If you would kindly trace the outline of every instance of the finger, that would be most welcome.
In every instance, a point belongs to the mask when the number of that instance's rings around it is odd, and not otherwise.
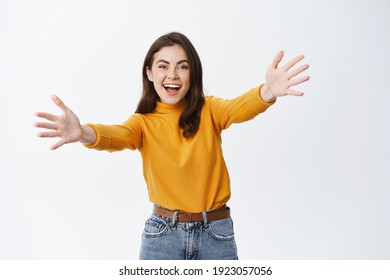
[[[53,123],[38,122],[33,124],[35,127],[50,129],[57,129],[57,126]]]
[[[42,118],[44,118],[48,120],[53,121],[53,122],[56,121],[57,117],[58,116],[48,113],[42,112],[38,112],[34,114],[36,115],[35,116]]]
[[[283,68],[284,68],[286,72],[287,71],[304,58],[304,55],[300,55],[292,59],[288,62],[286,64]]]
[[[290,80],[289,85],[290,86],[294,86],[302,83],[305,82],[310,79],[310,76],[306,76],[302,77]]]
[[[67,110],[69,109],[67,107],[59,97],[55,95],[51,95],[51,98],[56,105],[64,112]]]
[[[60,136],[59,132],[55,131],[51,131],[47,132],[38,132],[37,135],[39,137],[45,138],[48,137],[52,138],[54,137],[58,137]]]
[[[290,89],[288,89],[287,91],[286,89],[286,94],[288,95],[299,96],[303,96],[304,94],[303,92]]]
[[[284,51],[282,50],[278,52],[276,56],[275,56],[273,61],[271,65],[272,68],[277,68],[284,55]]]
[[[301,66],[294,70],[289,73],[288,74],[288,78],[290,79],[296,76],[309,68],[309,65],[307,64],[303,65],[301,65]]]
[[[65,144],[65,142],[63,139],[59,141],[50,148],[52,150],[54,150],[60,147]]]

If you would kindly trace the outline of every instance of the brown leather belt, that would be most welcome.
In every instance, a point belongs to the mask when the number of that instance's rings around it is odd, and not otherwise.
[[[206,216],[208,221],[210,221],[222,219],[230,217],[230,208],[225,205],[224,205],[220,207],[209,211],[206,211]],[[202,213],[191,213],[178,211],[177,216],[177,222],[200,222],[204,221]],[[159,207],[155,205],[153,209],[153,213],[164,217],[171,218],[171,220],[174,216],[174,211]]]

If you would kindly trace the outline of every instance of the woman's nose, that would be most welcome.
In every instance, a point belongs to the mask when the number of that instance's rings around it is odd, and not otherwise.
[[[172,68],[169,69],[168,74],[168,78],[175,79],[178,77],[176,69],[172,67]]]

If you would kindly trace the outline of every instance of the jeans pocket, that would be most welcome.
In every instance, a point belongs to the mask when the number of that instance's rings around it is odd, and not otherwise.
[[[145,221],[144,232],[144,236],[153,238],[155,237],[159,237],[163,235],[167,232],[168,228],[168,222],[161,218],[155,215],[153,215]]]
[[[214,239],[221,241],[226,241],[233,240],[234,238],[233,222],[231,218],[229,216],[228,218],[222,219],[221,220],[209,221],[208,232]]]

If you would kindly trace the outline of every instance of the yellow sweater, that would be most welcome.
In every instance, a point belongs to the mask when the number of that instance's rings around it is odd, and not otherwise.
[[[199,129],[195,137],[188,139],[182,136],[182,131],[179,127],[178,120],[185,104],[181,103],[174,105],[158,103],[155,112],[146,114],[134,114],[121,125],[87,124],[94,129],[97,135],[97,139],[95,143],[86,147],[100,150],[117,151],[127,148],[133,150],[138,149],[141,153],[143,161],[143,171],[148,190],[149,198],[151,202],[172,210],[180,210],[188,212],[199,212],[216,208],[226,203],[230,198],[230,181],[221,146],[221,132],[232,124],[246,121],[252,119],[273,104],[263,101],[260,95],[261,85],[232,100],[225,100],[216,97],[208,96],[201,111],[201,119]]]

